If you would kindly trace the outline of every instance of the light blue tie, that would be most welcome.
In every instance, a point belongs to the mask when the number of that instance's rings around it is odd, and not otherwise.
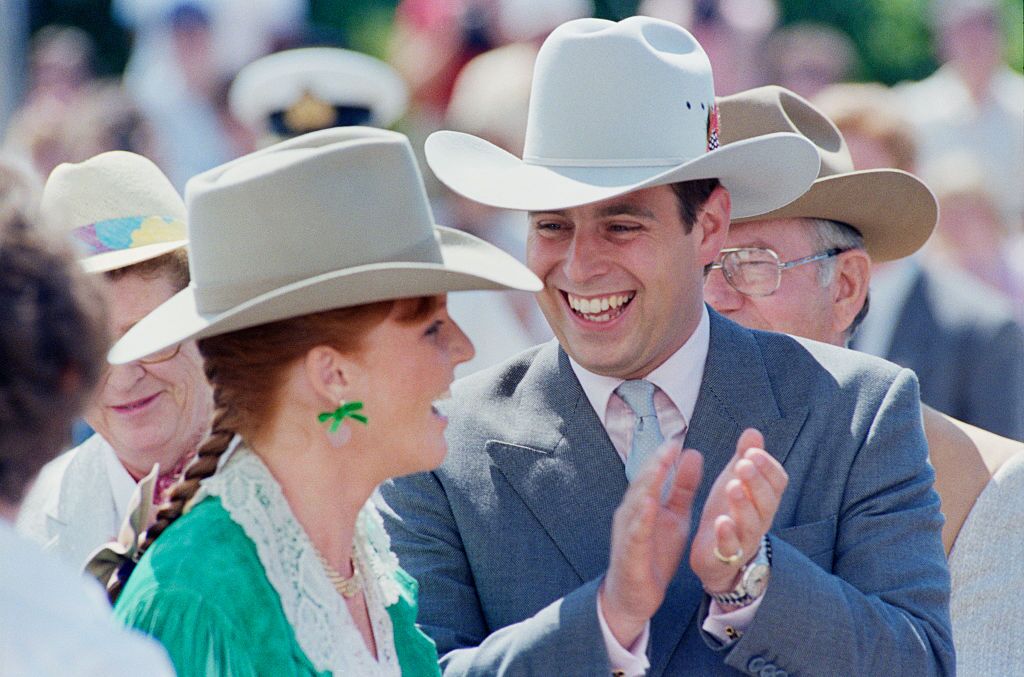
[[[632,481],[639,473],[644,464],[655,452],[664,439],[656,413],[654,401],[655,385],[645,380],[629,380],[623,382],[615,391],[633,411],[637,418],[633,433],[631,448],[625,464],[625,473],[628,480]]]

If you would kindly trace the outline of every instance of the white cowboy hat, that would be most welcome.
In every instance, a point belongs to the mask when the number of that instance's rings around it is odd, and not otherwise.
[[[782,87],[772,85],[752,89],[718,99],[722,121],[722,142],[725,148],[763,134],[785,131],[800,133],[814,143],[821,160],[820,175],[805,194],[789,204],[762,214],[732,220],[736,223],[765,219],[805,217],[827,219],[846,223],[861,233],[866,249],[874,261],[883,262],[907,256],[923,246],[936,226],[939,206],[931,190],[913,174],[897,169],[874,169],[855,171],[852,157],[845,141],[835,124],[819,110],[800,96]]]
[[[143,262],[187,245],[186,210],[184,202],[167,177],[147,158],[127,151],[110,151],[95,156],[81,163],[62,163],[52,171],[43,188],[40,208],[42,217],[55,227],[68,233],[80,253],[80,263],[88,273],[101,273]]]
[[[233,81],[228,94],[229,109],[234,117],[247,126],[261,133],[271,133],[281,137],[293,136],[318,129],[351,125],[390,126],[404,114],[408,103],[408,88],[397,72],[386,63],[368,55],[340,48],[314,47],[288,50],[264,56],[242,68]]]
[[[191,284],[141,320],[114,345],[107,358],[114,364],[126,363],[188,339],[198,339],[301,315],[384,300],[439,294],[450,291],[478,289],[540,290],[541,282],[512,256],[468,234],[435,225],[412,149],[405,135],[375,128],[343,127],[306,134],[243,157],[192,178],[186,187],[191,245]]]
[[[733,215],[742,216],[780,207],[799,196],[817,176],[818,158],[811,143],[795,134],[775,134],[717,149],[717,120],[711,68],[704,50],[686,30],[670,22],[637,15],[617,23],[599,19],[572,20],[555,29],[541,47],[535,66],[523,158],[518,158],[475,136],[448,131],[436,132],[428,138],[425,148],[428,164],[440,180],[457,193],[475,201],[501,208],[533,211],[565,208],[595,202],[644,188],[680,181],[718,178],[731,194]]]

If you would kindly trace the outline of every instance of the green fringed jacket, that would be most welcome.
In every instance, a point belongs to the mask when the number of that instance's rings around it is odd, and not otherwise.
[[[327,675],[438,677],[440,673],[435,644],[415,626],[417,582],[398,566],[377,511],[368,502],[357,520],[356,561],[362,574],[377,649],[377,660],[368,652],[343,600],[332,588],[304,531],[295,520],[277,484],[257,456],[240,448],[223,468],[202,484],[200,501],[162,534],[140,561],[117,602],[115,613],[123,622],[157,638],[165,646],[180,677],[219,675],[237,677],[261,675],[277,677]]]

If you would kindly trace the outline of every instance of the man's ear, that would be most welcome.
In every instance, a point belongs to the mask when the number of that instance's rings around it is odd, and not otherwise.
[[[833,330],[839,334],[845,333],[865,303],[870,281],[871,262],[867,253],[862,249],[853,249],[837,255],[833,280],[830,291],[833,308]]]
[[[351,358],[328,346],[316,346],[306,353],[303,364],[306,379],[312,389],[317,396],[329,402],[337,402],[345,398],[358,368],[355,362]]]
[[[727,239],[728,235],[731,213],[731,198],[727,189],[720,184],[712,192],[699,213],[694,224],[694,232],[699,238],[699,251],[702,265],[706,265],[716,260]]]

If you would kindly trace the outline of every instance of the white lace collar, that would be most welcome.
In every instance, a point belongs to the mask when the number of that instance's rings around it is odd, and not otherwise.
[[[328,580],[313,545],[293,514],[279,485],[259,458],[241,444],[219,471],[202,483],[193,505],[206,496],[217,496],[230,516],[253,542],[268,579],[279,596],[284,612],[300,646],[318,671],[328,671],[336,675],[365,675],[369,677],[400,677],[400,669],[394,645],[393,630],[386,607],[397,602],[400,592],[394,573],[398,565],[380,515],[369,500],[358,514],[355,535],[355,563],[363,575],[365,594],[378,654],[377,661],[368,651],[343,599]]]

